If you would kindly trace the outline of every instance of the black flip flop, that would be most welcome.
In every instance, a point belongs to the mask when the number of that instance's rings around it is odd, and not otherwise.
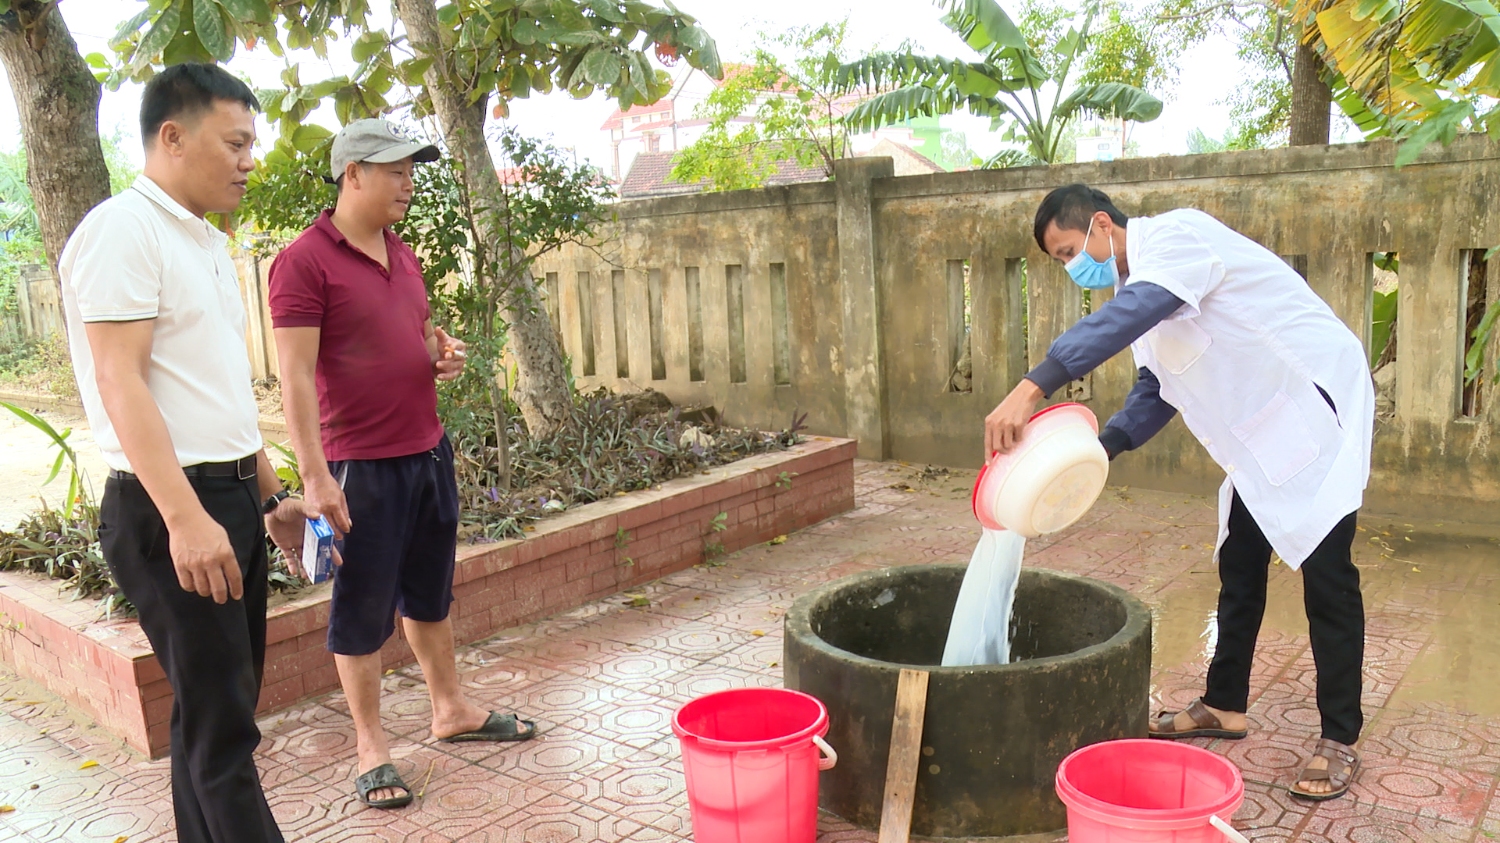
[[[500,742],[516,742],[528,740],[534,737],[536,733],[535,723],[531,721],[521,720],[513,714],[502,715],[497,712],[492,712],[481,728],[440,739],[445,742],[475,742],[479,741]],[[525,731],[521,731],[521,726],[525,726]]]
[[[393,764],[387,762],[357,777],[355,781],[359,801],[370,807],[380,809],[393,809],[403,807],[410,804],[414,798],[411,790],[405,783]],[[390,798],[373,800],[369,799],[369,793],[383,788],[398,788],[404,791],[403,795]]]

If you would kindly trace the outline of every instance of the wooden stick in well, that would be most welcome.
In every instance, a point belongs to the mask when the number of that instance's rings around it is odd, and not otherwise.
[[[925,712],[929,674],[925,671],[902,669],[898,683],[879,837],[879,843],[906,843],[909,839]]]

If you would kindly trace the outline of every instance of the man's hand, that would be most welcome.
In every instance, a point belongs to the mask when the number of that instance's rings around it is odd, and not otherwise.
[[[304,497],[302,504],[305,518],[315,519],[321,516],[326,517],[336,536],[341,538],[353,527],[344,492],[332,475],[326,471],[320,474],[304,477]]]
[[[989,461],[996,453],[1005,453],[1014,448],[1035,410],[1036,405],[1044,396],[1040,387],[1031,381],[1023,379],[999,405],[985,419],[985,462]]]
[[[435,378],[440,381],[452,381],[459,377],[464,367],[466,356],[466,345],[463,341],[450,337],[441,327],[435,327],[434,331],[437,342],[437,358],[434,363]]]
[[[306,524],[306,518],[303,500],[288,498],[282,500],[272,512],[265,517],[265,528],[269,537],[280,551],[293,575],[306,579],[307,573],[301,562],[301,556]]]
[[[170,553],[181,587],[204,597],[212,597],[216,603],[223,604],[229,599],[240,600],[243,596],[242,576],[238,560],[223,527],[205,511],[201,510],[183,525],[168,524]]]

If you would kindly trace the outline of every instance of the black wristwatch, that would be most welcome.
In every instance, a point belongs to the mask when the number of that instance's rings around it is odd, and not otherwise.
[[[274,512],[281,502],[290,497],[290,493],[286,489],[282,489],[271,496],[262,503],[262,513],[267,516]]]

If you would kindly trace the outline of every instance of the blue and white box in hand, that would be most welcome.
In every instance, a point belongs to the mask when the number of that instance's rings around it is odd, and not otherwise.
[[[320,583],[330,578],[333,566],[334,531],[324,516],[313,519],[307,519],[302,557],[305,572],[314,584]]]

